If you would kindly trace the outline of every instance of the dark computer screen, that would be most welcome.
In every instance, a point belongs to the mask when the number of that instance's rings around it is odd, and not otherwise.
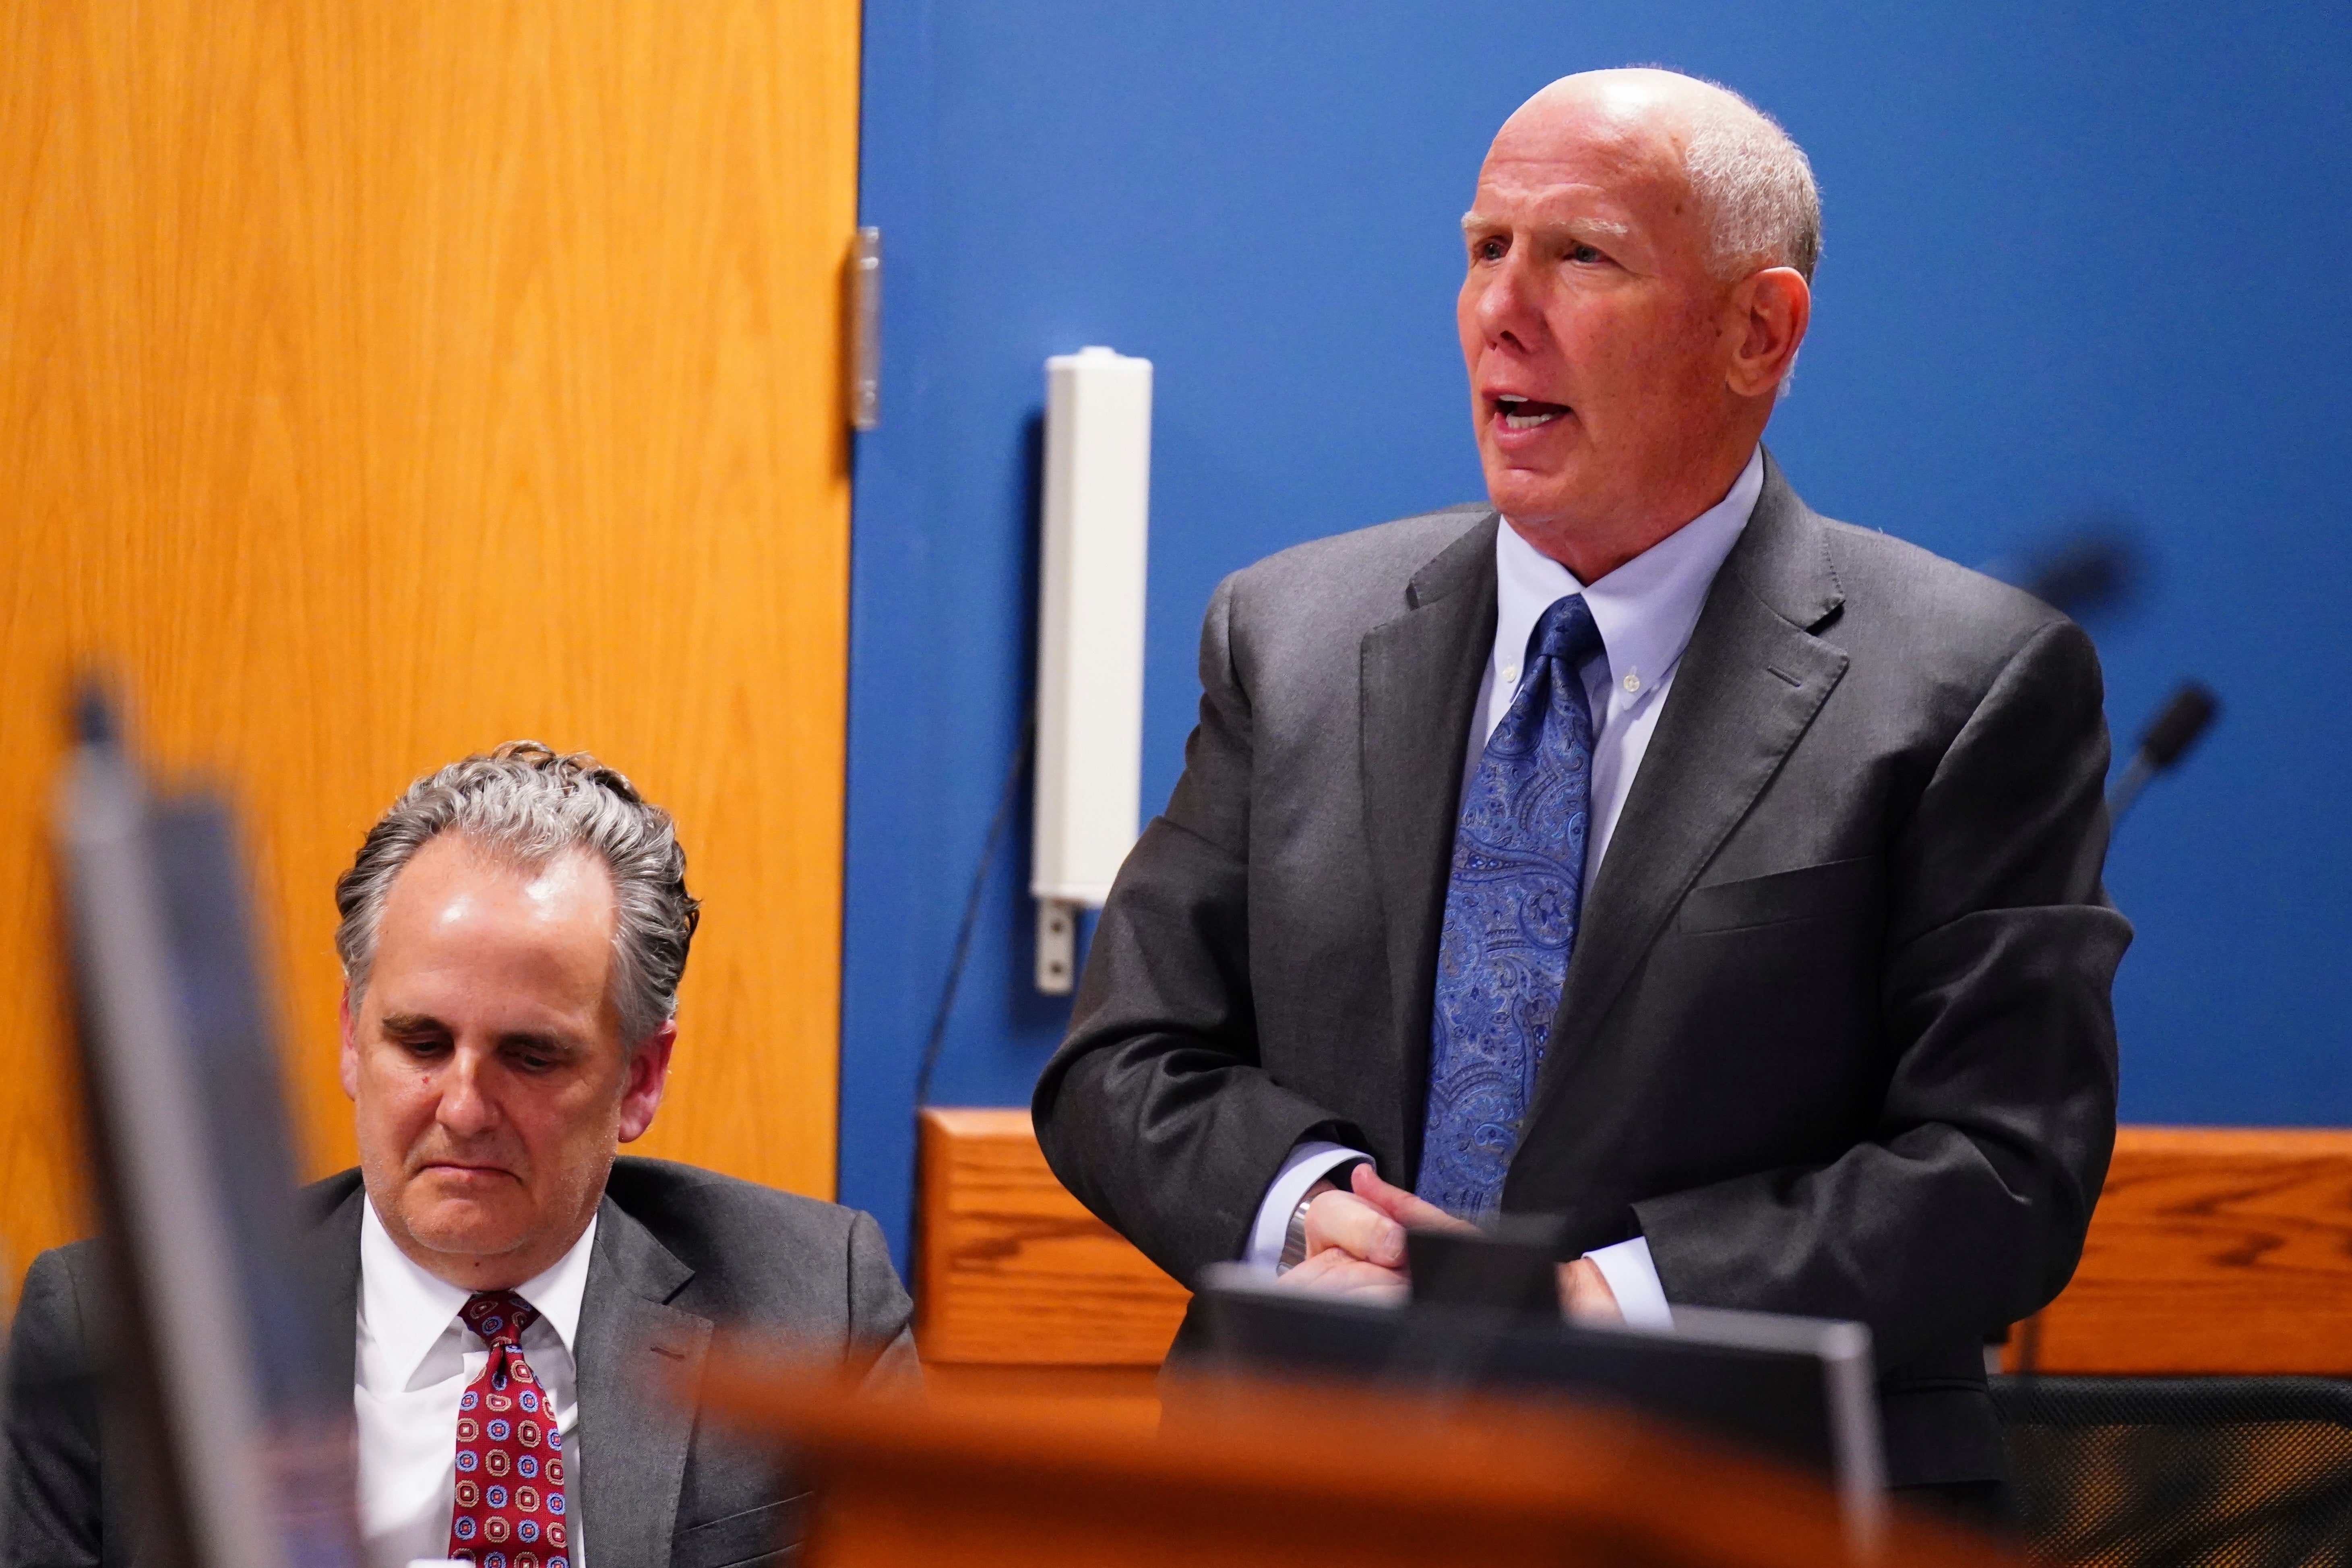
[[[1584,1325],[1525,1311],[1451,1304],[1376,1305],[1276,1287],[1264,1273],[1228,1264],[1209,1270],[1201,1292],[1213,1360],[1223,1367],[1252,1373],[1356,1379],[1418,1388],[1456,1387],[1510,1392],[1548,1389],[1605,1400],[1696,1428],[1820,1471],[1832,1479],[1856,1523],[1874,1521],[1884,1479],[1867,1331],[1857,1324],[1678,1307],[1673,1331]]]
[[[84,702],[78,745],[60,795],[58,838],[79,1047],[108,1252],[120,1286],[106,1361],[114,1420],[138,1438],[142,1535],[157,1559],[215,1568],[344,1568],[357,1562],[347,1321],[339,1344],[325,1293],[299,1244],[295,1155],[279,1083],[277,1044],[231,814],[224,800],[198,794],[158,796],[132,764],[103,705]]]

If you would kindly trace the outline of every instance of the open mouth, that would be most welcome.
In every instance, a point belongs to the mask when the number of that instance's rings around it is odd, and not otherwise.
[[[1496,414],[1506,430],[1521,431],[1536,429],[1559,418],[1570,412],[1568,405],[1541,402],[1513,395],[1498,395],[1492,401]]]

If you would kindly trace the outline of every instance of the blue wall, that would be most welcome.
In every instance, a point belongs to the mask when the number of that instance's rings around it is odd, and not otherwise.
[[[2349,774],[2351,333],[2341,279],[2352,245],[2352,113],[2338,79],[2352,55],[2352,10],[2200,4],[1971,5],[1928,12],[1835,4],[1516,6],[1137,0],[1118,5],[867,0],[862,220],[886,231],[884,424],[856,451],[840,1189],[906,1245],[912,1084],[971,876],[1021,723],[1032,658],[1034,431],[1045,355],[1102,342],[1157,363],[1145,780],[1147,811],[1166,798],[1192,720],[1197,617],[1219,576],[1285,544],[1481,493],[1450,309],[1460,264],[1455,226],[1488,136],[1528,92],[1570,69],[1652,59],[1730,81],[1777,114],[1811,153],[1826,196],[1827,249],[1797,388],[1769,437],[1811,502],[1975,564],[2017,553],[2081,512],[2120,509],[2143,525],[2156,569],[2137,611],[2095,626],[2109,670],[2111,722],[2128,742],[2178,677],[2200,674],[2221,692],[2226,714],[2183,773],[2151,790],[2115,850],[2109,882],[2140,934],[2119,981],[2126,1118],[2195,1122],[2352,1122],[2339,976],[2352,968],[2352,831],[2336,785]],[[1067,1015],[1031,990],[1026,837],[1016,833],[997,860],[934,1085],[937,1103],[1023,1103]]]

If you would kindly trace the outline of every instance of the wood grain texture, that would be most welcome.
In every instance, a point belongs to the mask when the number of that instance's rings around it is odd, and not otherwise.
[[[98,662],[122,678],[149,757],[225,783],[241,805],[284,1007],[289,1080],[314,1171],[352,1159],[349,1111],[336,1085],[331,882],[378,812],[419,772],[517,735],[596,751],[677,815],[706,919],[687,979],[672,1098],[641,1148],[824,1195],[833,1184],[847,533],[837,275],[855,221],[857,0],[28,0],[0,19],[0,1231],[18,1258],[78,1231],[83,1216],[55,964],[46,815],[68,671]]]
[[[2011,1548],[1897,1510],[1875,1555],[1853,1551],[1828,1489],[1819,1480],[1616,1409],[1453,1394],[1427,1399],[1357,1388],[1189,1381],[1157,1428],[1076,1405],[857,1398],[737,1367],[703,1384],[717,1415],[785,1442],[816,1489],[805,1561],[816,1568],[940,1563],[1019,1565],[1244,1564],[1279,1568],[1458,1563],[1643,1564],[1660,1568],[1814,1568],[1853,1562],[1985,1568],[2020,1561]]]
[[[2075,1279],[2037,1322],[2039,1368],[2054,1373],[2352,1373],[2352,1131],[2124,1128]],[[1014,1366],[1157,1364],[1188,1295],[1076,1202],[1045,1167],[1025,1110],[929,1110],[923,1119],[918,1337],[928,1361]],[[2011,1367],[2026,1337],[2011,1336]]]
[[[2032,1327],[2040,1371],[2085,1373],[2352,1373],[2352,1130],[2254,1130],[2124,1127],[2075,1278]],[[2011,1335],[2012,1366],[2028,1336]]]
[[[1191,1294],[1080,1205],[1046,1166],[1026,1109],[932,1109],[921,1118],[917,1339],[927,1362],[1019,1365],[1157,1366],[1188,1304]]]

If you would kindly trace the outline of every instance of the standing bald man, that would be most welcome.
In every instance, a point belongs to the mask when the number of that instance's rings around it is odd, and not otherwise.
[[[1219,1259],[1257,1259],[1299,1288],[1392,1294],[1403,1288],[1402,1226],[1459,1224],[1496,1210],[1565,1215],[1564,1299],[1578,1314],[1663,1322],[1677,1302],[1862,1320],[1874,1331],[1890,1480],[1980,1505],[1997,1500],[2004,1456],[1981,1365],[1983,1335],[2050,1300],[2072,1273],[2113,1142],[2116,1082],[2110,981],[2130,933],[2099,888],[2107,746],[2097,660],[2082,631],[2042,603],[1893,539],[1809,510],[1760,442],[1807,329],[1821,222],[1810,165],[1778,125],[1731,92],[1672,72],[1628,69],[1563,79],[1509,118],[1478,174],[1457,316],[1488,500],[1286,550],[1220,584],[1202,634],[1200,719],[1177,789],[1128,859],[1099,924],[1069,1036],[1036,1088],[1034,1116],[1049,1161],[1072,1190],[1180,1279]]]

